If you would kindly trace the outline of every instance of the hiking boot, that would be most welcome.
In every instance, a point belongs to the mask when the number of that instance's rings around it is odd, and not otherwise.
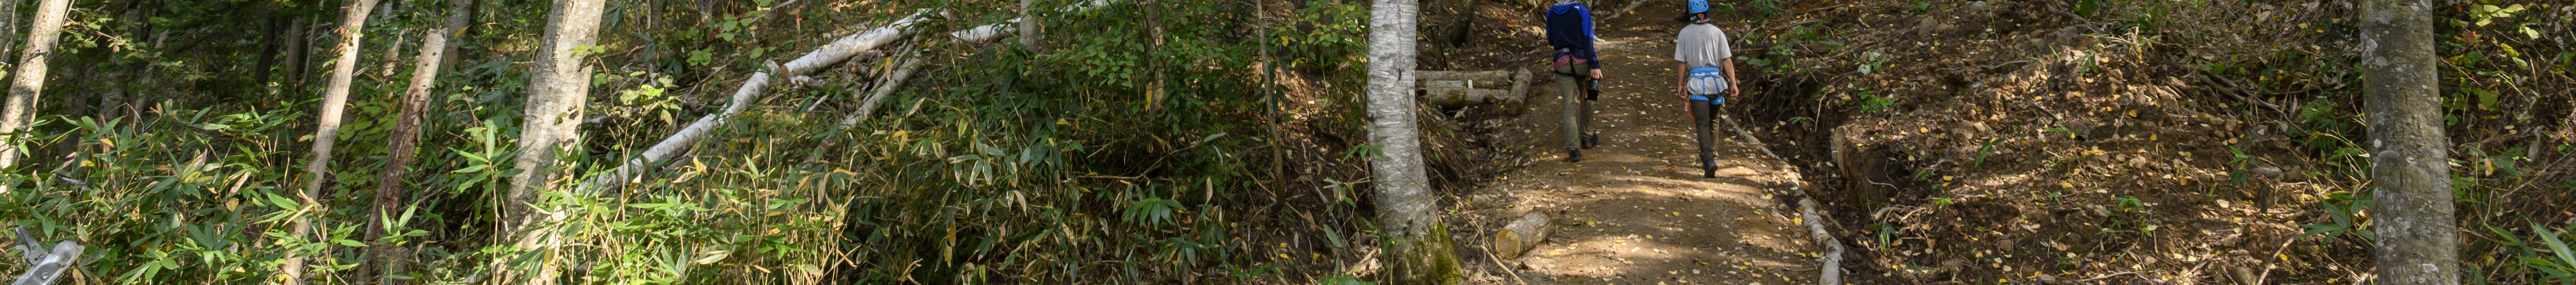
[[[1569,149],[1568,162],[1581,162],[1581,154],[1580,149]]]
[[[1598,142],[1599,134],[1587,134],[1583,135],[1581,141],[1583,148],[1591,148],[1597,146]]]
[[[1703,171],[1703,178],[1715,178],[1714,174],[1715,166],[1715,160],[1713,159],[1704,162],[1702,167]]]

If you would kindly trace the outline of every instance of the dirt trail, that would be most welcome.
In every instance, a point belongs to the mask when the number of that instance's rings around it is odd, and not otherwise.
[[[1558,99],[1552,82],[1543,82],[1525,113],[1506,129],[1530,162],[1476,192],[1509,194],[1517,211],[1542,211],[1556,216],[1560,231],[1524,257],[1506,262],[1530,284],[1815,284],[1817,265],[1813,243],[1800,235],[1779,189],[1766,189],[1780,182],[1785,163],[1765,157],[1740,137],[1720,141],[1718,178],[1700,178],[1685,102],[1673,94],[1672,37],[1680,25],[1670,20],[1679,11],[1682,1],[1652,1],[1603,24],[1598,32],[1606,77],[1595,120],[1602,136],[1599,146],[1584,151],[1584,162],[1568,163],[1561,147]],[[1614,8],[1596,6],[1596,17],[1609,18]],[[1731,33],[1745,28],[1720,25]]]

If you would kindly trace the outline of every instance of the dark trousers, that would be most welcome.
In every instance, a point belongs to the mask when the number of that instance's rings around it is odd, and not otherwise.
[[[1717,114],[1715,108],[1721,106],[1705,100],[1689,100],[1688,108],[1691,115],[1690,124],[1694,126],[1699,154],[1699,161],[1704,167],[1713,167],[1715,156],[1713,152],[1717,138],[1714,134],[1714,124]],[[1707,95],[1714,98],[1719,95]]]

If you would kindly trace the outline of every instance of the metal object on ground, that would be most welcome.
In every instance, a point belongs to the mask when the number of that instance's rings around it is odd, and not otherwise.
[[[49,250],[41,247],[36,238],[22,227],[15,229],[20,245],[14,246],[22,252],[22,260],[30,264],[29,269],[14,280],[10,285],[51,285],[61,277],[63,272],[76,263],[84,248],[74,241],[66,240],[58,242]]]

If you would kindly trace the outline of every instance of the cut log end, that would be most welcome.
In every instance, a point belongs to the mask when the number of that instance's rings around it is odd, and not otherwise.
[[[1513,221],[1492,235],[1491,245],[1496,256],[1507,259],[1515,259],[1534,249],[1536,245],[1542,243],[1553,231],[1556,225],[1547,214],[1536,211],[1532,211]]]

